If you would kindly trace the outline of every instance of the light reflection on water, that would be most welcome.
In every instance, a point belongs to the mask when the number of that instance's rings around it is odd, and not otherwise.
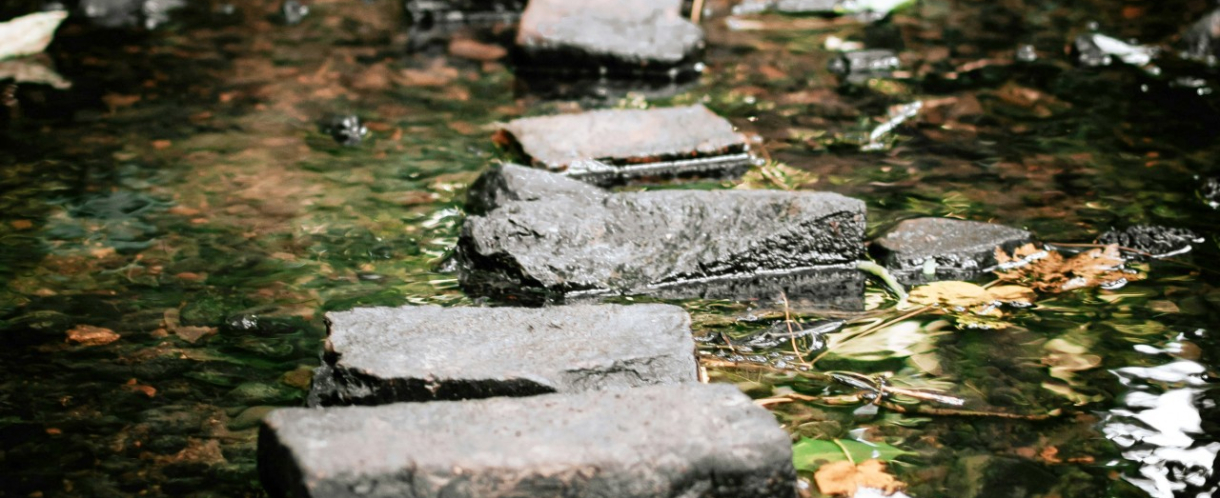
[[[1112,370],[1122,384],[1130,389],[1122,398],[1119,405],[1108,412],[1103,421],[1101,429],[1105,436],[1121,448],[1123,457],[1139,464],[1138,475],[1125,475],[1124,479],[1156,498],[1210,498],[1218,495],[1220,475],[1220,442],[1203,430],[1200,409],[1210,409],[1212,401],[1200,395],[1214,388],[1205,378],[1206,368],[1195,361],[1180,359],[1151,367],[1125,367]],[[1183,350],[1180,338],[1160,349],[1143,345],[1136,347],[1137,351],[1154,355],[1172,354]]]

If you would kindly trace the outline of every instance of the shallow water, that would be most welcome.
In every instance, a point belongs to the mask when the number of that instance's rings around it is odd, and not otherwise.
[[[316,1],[302,25],[273,24],[274,2],[250,0],[226,14],[218,3],[153,33],[99,32],[77,22],[63,27],[47,58],[75,86],[69,91],[20,84],[0,122],[0,435],[0,496],[260,496],[254,458],[257,419],[271,407],[299,405],[321,348],[323,312],[367,305],[471,304],[451,275],[436,271],[461,224],[464,189],[490,161],[502,157],[490,140],[489,122],[583,108],[703,103],[760,140],[758,151],[806,173],[788,184],[749,174],[746,187],[830,190],[867,200],[873,235],[902,219],[924,215],[961,217],[1028,228],[1044,241],[1087,243],[1111,227],[1146,222],[1193,229],[1207,239],[1187,256],[1150,264],[1147,279],[1113,290],[1088,289],[1039,297],[1035,307],[1012,312],[1005,330],[958,330],[953,319],[931,312],[895,321],[904,313],[878,283],[869,283],[866,317],[853,316],[848,331],[885,319],[892,325],[818,360],[815,369],[894,374],[891,384],[936,387],[964,399],[969,410],[1057,416],[1038,421],[944,414],[934,402],[909,405],[907,414],[859,403],[798,402],[769,404],[795,436],[879,441],[910,452],[890,466],[913,496],[1211,496],[1217,488],[1214,460],[1220,445],[1215,377],[1220,354],[1216,211],[1199,199],[1200,178],[1217,176],[1218,97],[1175,88],[1134,68],[1079,69],[1071,66],[1062,48],[1092,20],[1111,35],[1165,44],[1210,6],[1204,1],[1044,3],[928,0],[877,26],[815,18],[754,17],[726,28],[726,5],[713,1],[705,73],[698,81],[672,89],[555,101],[530,93],[504,64],[449,57],[442,42],[406,52],[411,37],[395,2]],[[758,360],[768,371],[710,365],[712,380],[735,383],[758,398],[855,394],[847,386],[795,377],[788,343],[744,354],[711,339],[700,350],[707,361]],[[700,338],[744,337],[784,319],[778,295],[755,302],[686,301]],[[844,88],[827,69],[829,36],[900,50],[904,76]],[[864,154],[848,143],[888,106],[923,99],[925,111],[897,131],[892,149]],[[358,147],[340,147],[317,126],[330,114],[361,115],[371,135]],[[102,346],[69,342],[69,332],[85,325],[112,330],[119,338]],[[842,316],[796,301],[786,310],[802,323]],[[1040,58],[1029,64],[1013,60],[1018,44],[1032,44]],[[484,41],[502,40],[503,31],[478,33]],[[1212,70],[1191,69],[1216,83]]]

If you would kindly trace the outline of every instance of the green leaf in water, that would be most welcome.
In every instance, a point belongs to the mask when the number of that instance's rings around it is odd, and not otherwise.
[[[855,462],[861,462],[872,459],[889,462],[901,456],[913,454],[885,443],[871,443],[845,439],[822,440],[803,438],[792,446],[795,469],[812,472],[823,464],[832,462],[849,460]]]

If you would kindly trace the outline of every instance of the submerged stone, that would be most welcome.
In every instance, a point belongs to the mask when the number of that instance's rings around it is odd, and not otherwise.
[[[1144,66],[1150,63],[1157,55],[1158,51],[1153,47],[1133,44],[1099,33],[1086,33],[1076,37],[1070,47],[1073,57],[1077,64],[1086,67],[1102,67],[1111,65],[1115,59],[1121,62],[1136,66]]]
[[[789,436],[777,425],[773,416],[732,386],[695,383],[521,398],[429,403],[402,403],[376,407],[345,407],[321,409],[279,409],[266,417],[260,430],[258,456],[260,479],[272,497],[449,497],[593,496],[631,498],[672,497],[738,498],[795,496],[795,480]]]
[[[316,370],[309,403],[313,405],[362,404],[518,396],[697,381],[689,316],[679,307],[646,303],[636,306],[584,305],[541,308],[444,308],[436,306],[411,306],[399,308],[367,308],[326,314],[329,328],[323,366]]]
[[[328,118],[323,122],[321,127],[323,132],[328,134],[338,143],[345,146],[355,146],[359,145],[367,134],[368,130],[359,117],[354,115],[343,115],[341,116],[332,116]]]
[[[1124,257],[1137,260],[1156,259],[1175,256],[1189,252],[1192,248],[1192,244],[1202,243],[1204,239],[1192,231],[1187,229],[1150,225],[1135,225],[1122,230],[1110,230],[1098,237],[1097,243],[1106,245],[1113,244],[1138,251],[1145,254],[1125,252]]]
[[[518,60],[523,69],[551,72],[579,72],[636,76],[662,76],[671,79],[697,74],[696,60],[704,45],[704,35],[701,28],[681,15],[683,0],[623,0],[612,2],[597,0],[530,0],[521,18],[516,39]]]
[[[1028,231],[995,224],[946,218],[918,218],[901,222],[881,237],[872,242],[872,250],[880,263],[899,279],[906,282],[920,282],[930,280],[967,280],[976,277],[987,268],[996,264],[995,251],[997,247],[1009,251],[1032,240],[1032,236]]]
[[[770,297],[784,289],[791,298],[807,297],[834,306],[854,307],[862,291],[862,278],[854,265],[862,255],[865,203],[833,193],[766,191],[709,191],[677,190],[613,193],[577,189],[559,174],[531,174],[535,178],[551,178],[561,194],[533,200],[515,200],[484,206],[495,208],[484,214],[466,218],[455,255],[462,284],[472,294],[531,302],[553,302],[636,294],[666,297],[745,298]],[[509,199],[512,195],[479,193],[471,197]],[[496,175],[520,169],[505,165]],[[488,179],[483,185],[509,185]]]
[[[742,174],[753,161],[744,137],[735,132],[731,123],[700,105],[641,110],[601,110],[582,113],[517,119],[503,125],[495,140],[503,146],[518,150],[533,165],[598,184],[612,184],[639,177],[705,176],[730,176]]]

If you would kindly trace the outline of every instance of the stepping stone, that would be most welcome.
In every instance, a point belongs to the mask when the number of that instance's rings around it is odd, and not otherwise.
[[[519,151],[532,165],[598,184],[611,184],[642,177],[703,176],[739,176],[753,163],[745,137],[735,132],[731,123],[700,105],[644,110],[601,110],[581,113],[517,119],[505,124],[496,136],[496,142],[511,150]]]
[[[460,234],[455,260],[461,282],[469,293],[519,302],[560,302],[637,294],[671,298],[772,298],[784,289],[789,298],[807,298],[834,307],[855,307],[862,294],[863,277],[854,267],[863,254],[865,203],[833,193],[766,191],[711,191],[677,190],[613,193],[587,188],[564,176],[506,165],[489,173],[469,195],[488,213],[468,217]]]
[[[987,268],[997,264],[994,254],[996,247],[1009,251],[1034,239],[1028,231],[995,224],[946,218],[917,218],[903,221],[872,243],[875,258],[900,280],[909,283],[918,283],[935,280],[967,280],[977,277]]]
[[[366,308],[325,314],[329,326],[323,365],[316,370],[309,400],[311,406],[349,404],[369,405],[405,401],[453,400],[499,396],[520,396],[697,381],[697,369],[688,313],[676,306],[644,303],[636,306],[586,305],[543,308],[493,308],[418,306],[395,308]]]
[[[1096,242],[1105,245],[1116,244],[1122,247],[1136,250],[1146,254],[1133,253],[1124,253],[1123,257],[1138,261],[1145,261],[1149,259],[1159,259],[1181,255],[1189,252],[1193,249],[1193,245],[1202,243],[1205,239],[1188,229],[1168,227],[1156,225],[1134,225],[1122,230],[1112,229],[1099,236]]]
[[[529,71],[565,72],[661,77],[672,79],[692,76],[701,71],[696,60],[704,48],[703,30],[682,15],[683,0],[530,0],[520,20],[516,41],[521,69]]]
[[[795,497],[795,480],[789,436],[778,426],[773,416],[731,385],[682,384],[619,390],[455,402],[403,403],[375,407],[295,408],[274,411],[263,420],[258,443],[258,464],[262,483],[272,497],[384,498],[543,497],[578,496],[636,498],[668,497],[743,498]]]

